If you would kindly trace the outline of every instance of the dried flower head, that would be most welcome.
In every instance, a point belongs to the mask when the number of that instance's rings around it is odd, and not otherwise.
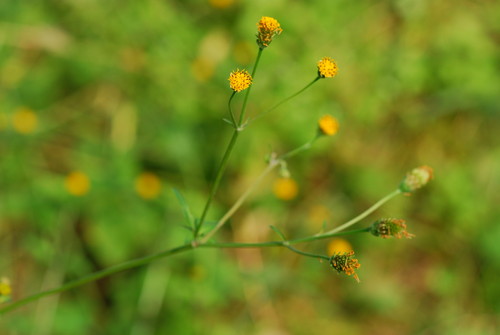
[[[370,232],[375,236],[378,236],[383,238],[387,238],[394,237],[399,239],[404,237],[409,239],[416,236],[407,232],[407,227],[405,223],[405,220],[399,219],[388,218],[384,218],[376,221],[372,224]]]
[[[318,123],[319,131],[323,134],[327,136],[331,136],[337,133],[339,126],[339,124],[336,118],[335,118],[330,115],[324,115],[319,119]]]
[[[248,88],[252,83],[252,78],[248,71],[244,70],[238,70],[232,72],[229,77],[228,79],[230,83],[230,88],[236,92],[239,92]]]
[[[271,17],[267,17],[263,16],[257,24],[258,29],[257,38],[257,43],[260,49],[263,49],[268,46],[272,41],[275,35],[279,35],[283,31],[278,21]]]
[[[330,78],[334,77],[337,73],[338,71],[338,67],[334,60],[332,58],[328,57],[324,57],[317,63],[318,71],[318,76],[322,78]]]
[[[357,259],[353,258],[354,254],[354,251],[348,251],[350,252],[337,253],[330,257],[330,265],[339,273],[344,273],[347,275],[352,275],[355,280],[359,283],[359,278],[355,272],[360,266],[360,265]]]
[[[433,169],[428,166],[422,166],[417,168],[416,168],[409,172],[400,184],[399,189],[404,193],[410,193],[426,185],[433,177]]]

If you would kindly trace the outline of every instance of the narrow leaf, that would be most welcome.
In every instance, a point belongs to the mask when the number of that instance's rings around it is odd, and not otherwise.
[[[270,228],[280,236],[283,241],[286,241],[286,239],[283,233],[276,227],[272,225],[270,225]]]
[[[193,216],[186,201],[182,195],[177,189],[173,188],[173,192],[174,192],[182,208],[183,214],[187,222],[191,227],[195,228],[195,221]]]

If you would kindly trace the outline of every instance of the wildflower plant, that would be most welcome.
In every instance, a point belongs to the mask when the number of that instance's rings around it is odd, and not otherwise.
[[[312,138],[298,147],[283,153],[271,152],[267,158],[265,168],[249,187],[240,194],[231,207],[213,224],[208,225],[207,220],[214,198],[218,191],[226,168],[241,132],[251,128],[251,124],[259,118],[274,110],[305,91],[320,79],[337,77],[338,64],[331,57],[323,57],[318,63],[314,79],[296,92],[267,109],[262,111],[252,119],[246,118],[246,110],[252,86],[259,83],[255,76],[263,53],[283,30],[276,19],[269,17],[262,17],[257,24],[257,40],[258,52],[251,72],[238,69],[230,73],[228,79],[231,92],[227,103],[228,113],[224,118],[232,127],[232,135],[224,151],[207,196],[205,204],[197,217],[179,191],[175,192],[184,213],[186,224],[190,231],[190,240],[184,243],[158,253],[130,260],[66,283],[61,286],[10,302],[5,303],[11,295],[10,282],[3,278],[0,282],[0,297],[4,303],[0,308],[0,315],[43,297],[62,292],[119,272],[139,267],[160,259],[201,248],[262,248],[281,247],[308,258],[324,261],[339,273],[350,276],[359,282],[357,271],[361,266],[349,244],[345,239],[343,249],[332,247],[328,254],[315,254],[307,251],[303,243],[336,238],[352,234],[370,233],[375,236],[382,237],[410,238],[414,236],[406,231],[406,225],[402,219],[380,219],[370,226],[357,229],[346,230],[366,218],[391,199],[401,194],[410,194],[427,184],[433,176],[432,168],[425,166],[412,170],[394,190],[360,214],[348,221],[329,229],[327,221],[321,231],[313,235],[301,237],[288,237],[274,226],[269,227],[278,235],[277,239],[265,242],[242,243],[218,241],[215,235],[241,207],[256,188],[273,170],[279,170],[281,177],[274,186],[275,193],[280,199],[289,200],[297,195],[298,187],[288,170],[289,159],[311,148],[318,139],[332,137],[339,131],[339,121],[331,115],[323,115],[316,124],[310,124]],[[146,172],[136,179],[136,190],[139,196],[146,199],[155,198],[160,192],[162,187],[158,176]],[[83,172],[72,172],[66,178],[66,186],[69,193],[76,196],[84,195],[90,191],[90,181]],[[232,106],[233,97],[243,93],[243,102],[238,113],[234,113]]]

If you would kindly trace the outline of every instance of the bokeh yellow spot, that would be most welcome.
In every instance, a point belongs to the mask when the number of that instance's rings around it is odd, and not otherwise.
[[[275,182],[273,186],[273,191],[276,197],[283,200],[291,200],[295,198],[297,196],[298,192],[298,186],[294,179],[288,178],[280,178],[275,181]]]
[[[0,279],[0,296],[9,296],[11,293],[11,288],[10,281],[6,278],[5,277]]]
[[[145,199],[153,199],[157,197],[160,193],[162,188],[161,181],[158,176],[152,173],[148,172],[144,172],[137,177],[135,181],[135,189],[139,196]]]
[[[209,0],[210,5],[214,7],[215,8],[219,8],[221,9],[226,8],[230,6],[234,3],[234,0]]]
[[[65,181],[65,185],[67,190],[71,195],[78,196],[82,196],[88,193],[90,189],[90,182],[88,176],[82,172],[78,171],[74,171],[67,175]]]
[[[27,108],[23,107],[15,111],[12,116],[12,123],[15,130],[20,133],[24,134],[28,134],[33,133],[36,129],[38,123],[38,119],[35,113],[31,110]]]
[[[327,247],[327,251],[329,256],[331,256],[337,253],[347,253],[353,251],[351,244],[346,240],[342,238],[334,238],[328,243]]]
[[[198,57],[192,62],[191,67],[191,71],[194,77],[200,82],[205,82],[214,76],[214,69],[215,67],[213,62],[206,58],[202,57]]]
[[[308,216],[308,221],[312,229],[316,230],[317,231],[321,229],[322,229],[323,223],[328,221],[331,217],[331,213],[330,209],[323,205],[315,205],[309,209]]]

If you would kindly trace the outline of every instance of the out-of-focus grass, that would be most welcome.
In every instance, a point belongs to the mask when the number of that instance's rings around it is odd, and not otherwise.
[[[320,141],[312,150],[288,162],[299,194],[291,201],[276,200],[271,187],[264,185],[218,238],[257,241],[276,238],[268,228],[271,223],[292,236],[317,232],[325,218],[331,227],[351,218],[394,188],[407,170],[424,163],[435,167],[435,181],[412,197],[395,199],[370,219],[386,216],[405,218],[417,238],[407,241],[380,240],[364,235],[350,239],[360,261],[361,284],[334,273],[326,266],[283,250],[196,251],[109,278],[56,297],[46,298],[1,318],[0,327],[5,333],[94,334],[212,334],[256,333],[311,334],[333,332],[344,334],[431,334],[436,333],[495,334],[500,313],[499,264],[499,118],[500,74],[499,65],[500,7],[495,1],[339,1],[335,2],[175,1],[56,1],[32,2],[3,1],[0,7],[0,275],[11,278],[14,300],[113,264],[183,243],[190,235],[182,226],[182,211],[170,189],[174,187],[182,192],[198,216],[231,129],[221,120],[226,114],[228,72],[249,65],[255,55],[255,23],[262,15],[277,17],[285,30],[265,52],[252,91],[249,111],[253,116],[305,85],[316,76],[315,62],[324,56],[334,57],[341,68],[336,79],[322,80],[301,96],[251,125],[241,138],[208,220],[216,220],[262,169],[269,150],[286,151],[311,139],[319,116],[329,112],[340,119],[340,132],[332,139]],[[89,188],[80,197],[68,193],[66,176],[77,170],[88,178]],[[155,175],[157,193],[149,197],[137,192],[142,174]],[[303,247],[326,253],[327,241]]]

